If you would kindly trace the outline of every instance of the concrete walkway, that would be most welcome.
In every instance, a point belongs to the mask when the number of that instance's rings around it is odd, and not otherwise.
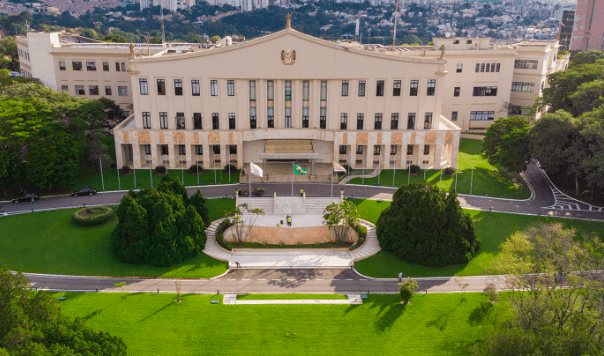
[[[315,305],[319,304],[340,305],[358,305],[363,304],[361,295],[357,294],[347,294],[348,299],[271,299],[253,300],[251,299],[237,300],[237,294],[225,294],[223,298],[223,304],[228,305],[269,305],[273,304],[286,305]]]
[[[356,178],[372,178],[376,177],[381,173],[381,169],[373,169],[373,171],[367,174],[363,175],[364,174],[356,175],[348,175],[342,179],[339,183],[340,184],[345,184]]]

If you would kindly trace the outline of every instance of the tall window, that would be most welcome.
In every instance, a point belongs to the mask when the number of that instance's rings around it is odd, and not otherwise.
[[[143,95],[148,95],[148,86],[147,79],[143,78],[141,78],[140,80],[139,78],[140,94]]]
[[[381,146],[379,145],[374,145],[374,155],[380,155],[381,153]]]
[[[290,80],[286,80],[285,83],[285,127],[288,128],[292,128],[292,102],[291,104],[292,96],[292,81]]]
[[[356,154],[363,154],[363,146],[361,145],[357,145],[356,148]]]
[[[320,103],[320,128],[322,129],[326,129],[327,124],[326,126],[327,118],[326,120],[327,104],[327,81],[323,80],[322,82],[321,80]]]
[[[474,87],[473,94],[473,96],[497,96],[497,87]]]
[[[267,127],[270,128],[274,128],[274,82],[273,80],[269,80],[268,82],[267,80]]]
[[[286,80],[285,83],[285,100],[287,101],[291,101],[292,89],[292,81],[290,80]]]
[[[229,130],[235,130],[236,128],[236,122],[235,113],[230,113],[228,114],[229,120]]]
[[[157,79],[157,91],[158,95],[166,95],[165,79]]]
[[[254,106],[252,107],[250,107],[250,129],[254,129],[257,128],[257,124],[256,107]]]
[[[168,129],[167,114],[167,112],[161,112],[159,113],[160,123],[160,128],[163,129]]]
[[[148,112],[142,112],[142,116],[143,128],[145,129],[149,129],[151,128],[150,117],[150,113]]]
[[[320,110],[320,128],[322,129],[326,129],[326,121],[327,123],[326,116],[326,112],[327,108],[325,107],[321,107]]]
[[[339,145],[339,153],[342,155],[346,155],[347,153],[347,146],[345,145]]]
[[[118,86],[118,95],[121,96],[127,96],[128,94],[128,87],[126,86]]]
[[[66,69],[65,61],[59,61],[59,68],[61,71],[65,71]]]
[[[176,115],[176,128],[179,129],[185,129],[185,118],[184,113],[180,112],[177,112]]]
[[[303,83],[302,98],[303,102],[302,109],[303,113],[302,114],[302,127],[304,128],[308,128],[309,126],[309,81],[304,79]]]
[[[326,101],[327,99],[327,81],[323,80],[322,82],[321,80],[321,85],[320,100],[322,101]]]
[[[411,130],[415,129],[415,120],[416,114],[414,113],[409,113],[408,116],[407,129]]]
[[[384,96],[384,82],[385,84],[384,80],[378,80],[376,84],[376,96]]]
[[[363,130],[364,122],[364,114],[362,113],[358,113],[357,116],[357,130]]]
[[[391,116],[391,130],[397,130],[399,126],[399,114],[397,113],[392,113]]]
[[[250,108],[250,128],[254,130],[257,126],[256,111],[256,81],[254,80],[250,80],[249,82],[249,86]]]
[[[217,80],[211,80],[210,83],[210,90],[211,96],[218,96],[218,84]]]
[[[200,96],[200,87],[199,80],[191,80],[192,96]]]
[[[309,128],[309,107],[307,106],[303,106],[302,126],[302,128]]]
[[[413,145],[407,145],[407,155],[413,155]]]
[[[342,130],[346,130],[347,128],[347,113],[342,113],[341,116],[341,120],[340,129]]]
[[[212,129],[215,130],[219,130],[219,114],[217,113],[212,113]]]
[[[453,111],[451,115],[451,120],[453,121],[457,121],[458,117],[458,113],[457,111]]]
[[[195,154],[199,156],[199,155],[203,155],[203,145],[195,145]]]
[[[109,86],[105,86],[105,95],[107,96],[111,96],[112,94],[112,90],[110,84]]]
[[[92,61],[87,61],[86,63],[87,71],[96,71],[96,62]]]
[[[186,146],[184,145],[178,145],[179,155],[183,156],[186,155]]]
[[[267,100],[274,100],[274,81],[270,80],[268,81],[267,82]]]
[[[394,80],[393,85],[393,96],[400,96],[401,94],[401,80]]]
[[[359,81],[358,90],[358,95],[359,97],[363,97],[365,96],[365,92],[366,82],[365,80],[361,80]]]
[[[349,86],[349,82],[348,80],[344,80],[343,82],[342,80],[342,96],[348,96]]]
[[[99,90],[97,85],[90,85],[89,88],[89,95],[99,95]]]
[[[427,93],[428,96],[434,96],[435,94],[435,88],[436,80],[432,79],[430,80],[428,80]]]
[[[125,62],[120,62],[121,67],[121,71],[125,72],[126,71],[126,67]]]
[[[432,127],[432,113],[425,113],[424,129],[427,130],[431,129]]]
[[[269,106],[267,109],[267,124],[268,128],[274,128],[274,108],[273,106]]]
[[[228,96],[233,96],[235,95],[235,91],[234,80],[228,80],[227,83],[227,92]]]
[[[145,144],[144,147],[145,155],[151,155],[151,145],[149,144]]]
[[[82,69],[82,62],[80,61],[72,61],[72,67],[74,71],[81,71]]]
[[[103,62],[103,71],[109,71],[109,63],[107,62]]]
[[[419,81],[417,80],[411,80],[410,83],[410,96],[417,96],[418,94],[418,89]]]
[[[459,97],[460,95],[460,87],[454,87],[454,97]]]
[[[390,155],[396,155],[397,153],[397,145],[391,145]]]
[[[250,80],[249,83],[249,91],[250,101],[255,101],[256,99],[256,81],[254,80]]]
[[[382,114],[380,113],[376,113],[375,116],[374,129],[377,130],[381,130],[382,128]]]
[[[183,94],[182,81],[181,79],[175,79],[174,81],[174,85],[175,95],[180,96],[184,95]]]
[[[456,72],[458,73],[462,73],[463,65],[462,63],[458,63],[457,66]]]
[[[199,130],[203,129],[202,128],[202,118],[201,113],[193,113],[193,117],[194,129]]]
[[[425,155],[429,155],[430,153],[430,145],[424,145],[424,150],[423,154]]]
[[[68,85],[61,85],[61,91],[68,91]]]
[[[169,155],[169,150],[168,145],[160,145],[161,153],[161,155]]]
[[[285,128],[291,128],[293,127],[292,120],[292,110],[291,106],[286,106],[285,109]]]

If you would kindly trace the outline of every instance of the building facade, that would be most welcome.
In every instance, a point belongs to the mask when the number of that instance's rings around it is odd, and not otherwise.
[[[574,23],[571,41],[570,50],[578,50],[582,51],[595,50],[599,51],[604,49],[603,45],[604,29],[604,1],[600,0],[578,0],[574,19]]]
[[[560,50],[566,51],[570,51],[570,45],[571,41],[574,22],[575,15],[575,11],[565,10],[563,12],[562,21],[560,22],[559,37]]]
[[[400,57],[353,48],[315,38],[288,28],[276,33],[239,44],[189,53],[177,53],[135,58],[130,63],[134,110],[133,114],[114,129],[118,166],[126,165],[137,168],[150,168],[163,165],[170,169],[185,168],[197,164],[207,169],[221,168],[228,164],[243,168],[251,162],[270,170],[270,165],[295,161],[309,167],[309,180],[328,180],[332,171],[322,179],[320,167],[331,167],[333,161],[356,168],[405,169],[412,165],[428,168],[456,167],[460,129],[441,113],[446,62],[442,59]]]

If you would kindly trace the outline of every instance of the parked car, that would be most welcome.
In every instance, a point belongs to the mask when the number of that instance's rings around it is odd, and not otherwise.
[[[10,72],[9,75],[11,77],[21,77],[21,74],[17,72]]]
[[[25,195],[12,199],[13,204],[14,203],[25,202],[31,201],[32,202],[36,200],[39,200],[39,196],[36,194],[25,194]]]
[[[75,196],[88,195],[94,195],[97,193],[97,189],[95,188],[89,187],[85,187],[71,193],[71,196]]]

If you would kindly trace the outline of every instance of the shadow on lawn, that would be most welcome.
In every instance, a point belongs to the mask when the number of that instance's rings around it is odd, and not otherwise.
[[[367,301],[363,302],[372,309],[375,308],[379,308],[374,323],[375,332],[381,333],[390,328],[399,317],[403,315],[407,307],[401,304],[400,303],[399,295],[382,295],[380,296],[369,296]],[[361,306],[357,305],[351,305],[345,312],[345,314]]]
[[[441,331],[443,331],[447,328],[449,319],[456,311],[463,301],[462,302],[460,298],[460,302],[454,306],[454,308],[444,312],[439,313],[435,318],[426,322],[426,327],[435,327]]]

